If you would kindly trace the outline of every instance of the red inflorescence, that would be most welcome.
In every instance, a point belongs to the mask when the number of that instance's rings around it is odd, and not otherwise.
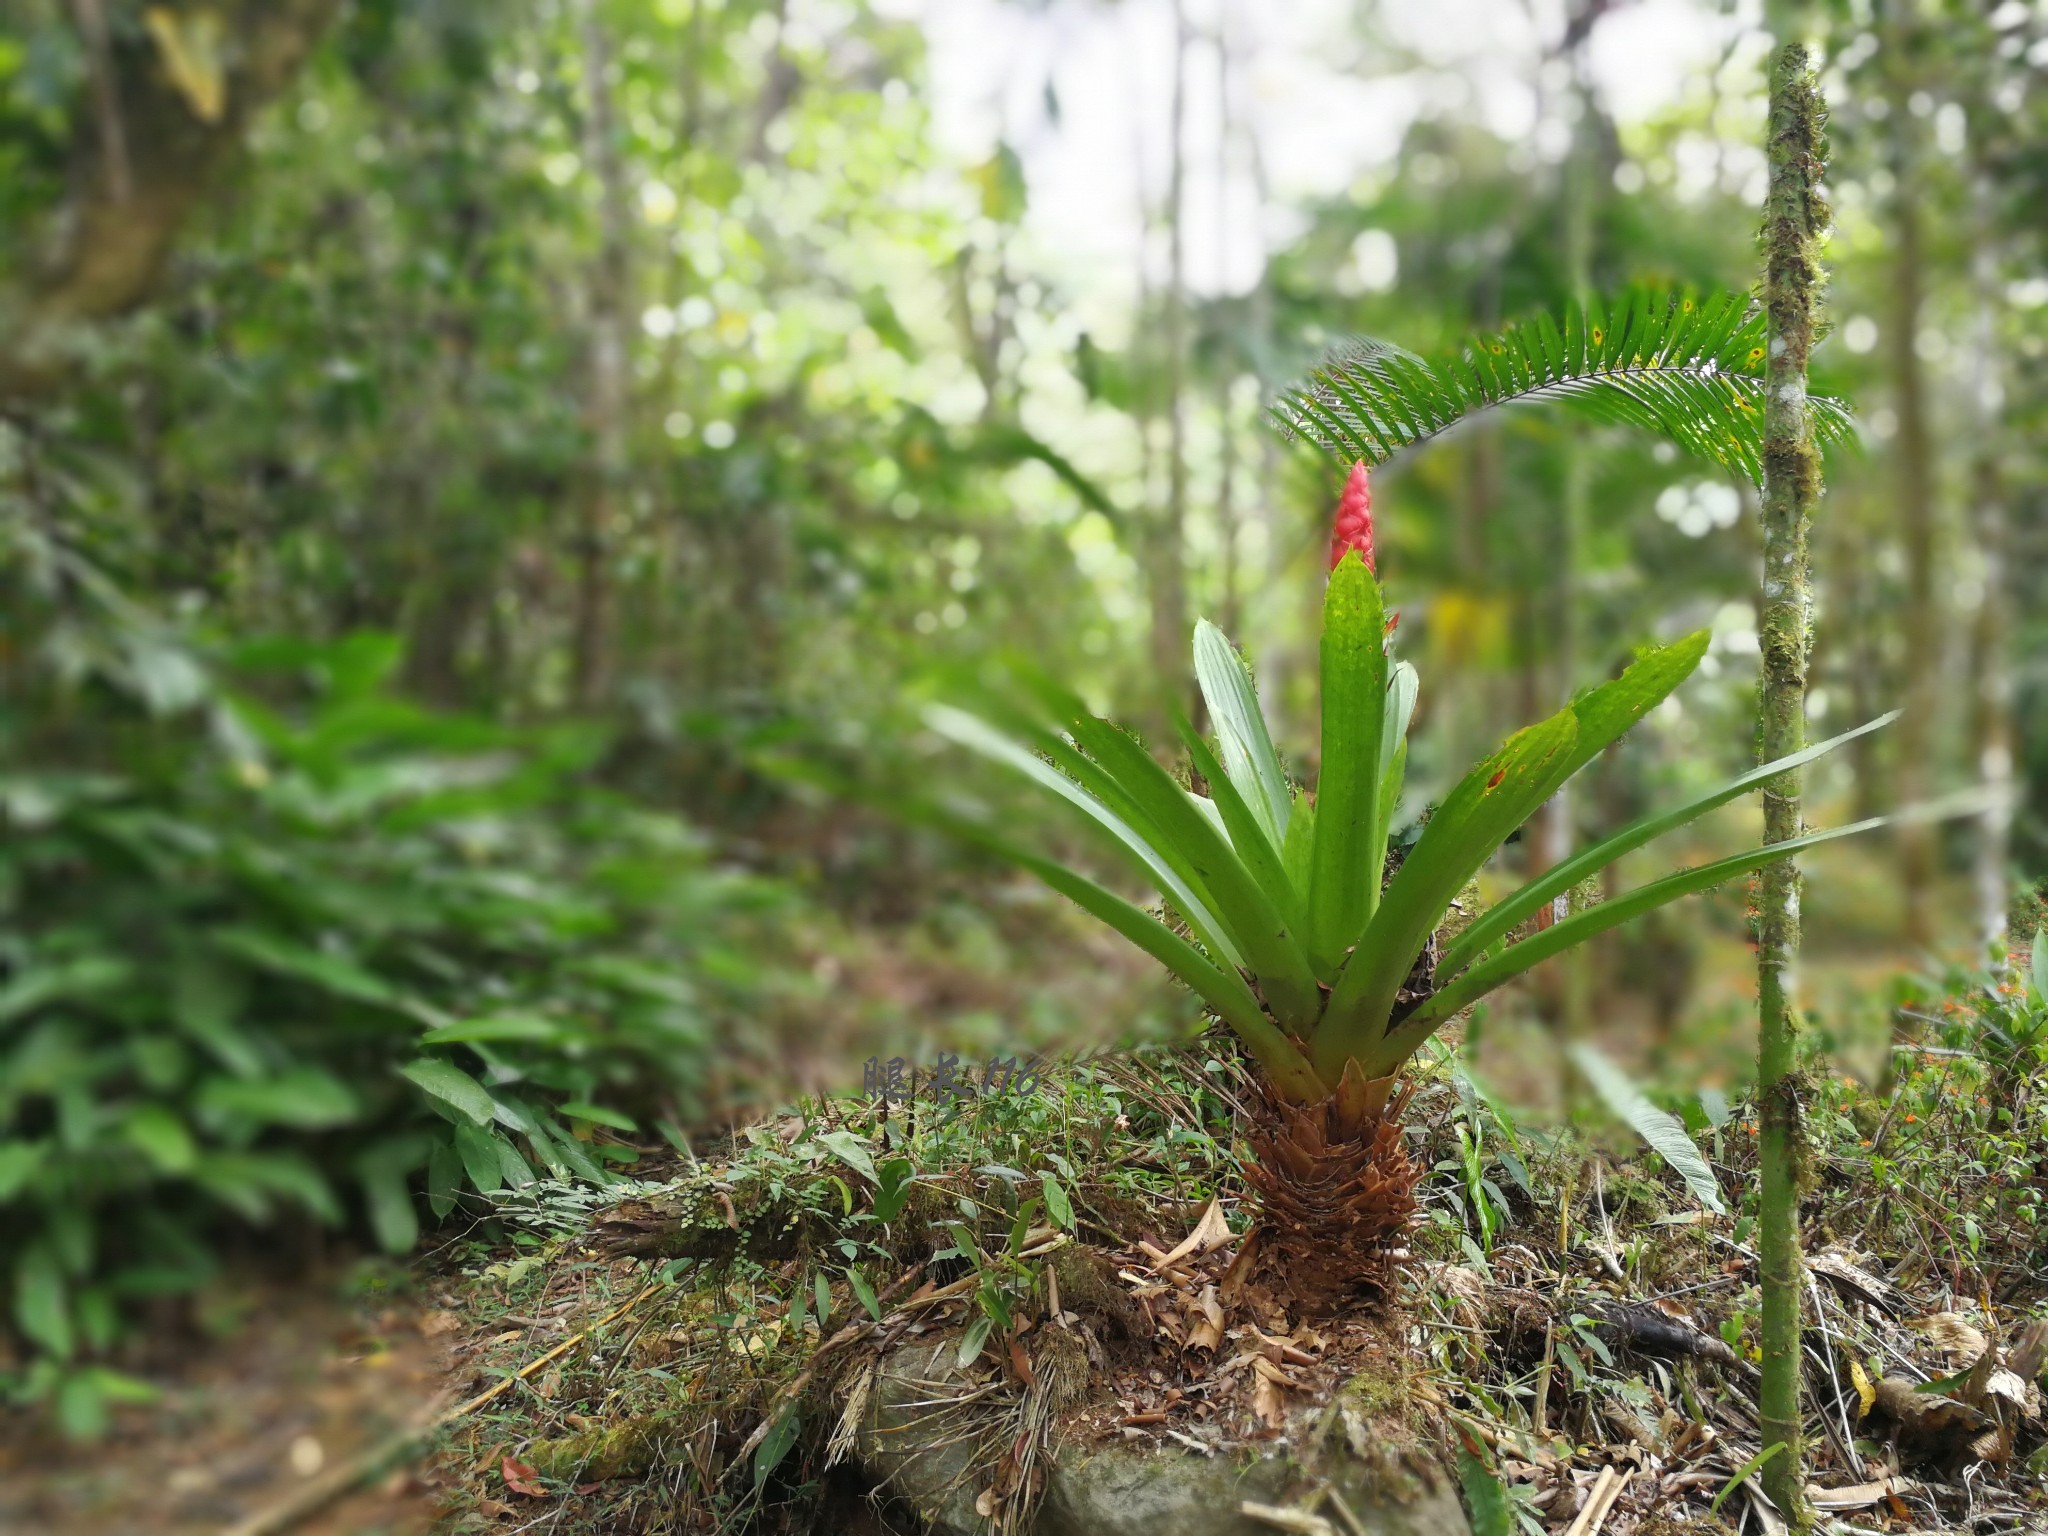
[[[1359,460],[1352,468],[1334,516],[1330,549],[1330,569],[1335,570],[1347,550],[1357,550],[1368,569],[1376,572],[1369,478],[1366,464]]]

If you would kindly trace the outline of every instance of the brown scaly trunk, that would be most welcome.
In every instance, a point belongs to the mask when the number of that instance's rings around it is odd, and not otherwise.
[[[1401,1123],[1413,1086],[1393,1076],[1367,1081],[1353,1061],[1337,1092],[1318,1104],[1298,1105],[1265,1088],[1247,1136],[1255,1159],[1245,1176],[1261,1199],[1255,1239],[1259,1261],[1283,1293],[1310,1315],[1326,1315],[1351,1301],[1380,1299],[1389,1294],[1396,1265],[1406,1257],[1405,1237],[1418,1208],[1415,1190],[1424,1170],[1408,1157]]]

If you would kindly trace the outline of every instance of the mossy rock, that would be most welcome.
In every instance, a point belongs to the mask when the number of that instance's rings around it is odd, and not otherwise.
[[[1272,1529],[1241,1514],[1243,1503],[1300,1507],[1319,1487],[1333,1487],[1372,1536],[1469,1536],[1469,1526],[1454,1486],[1436,1458],[1398,1430],[1380,1445],[1358,1446],[1358,1435],[1314,1434],[1317,1413],[1308,1412],[1295,1443],[1278,1443],[1268,1454],[1222,1453],[1212,1456],[1156,1445],[1067,1446],[1056,1456],[1032,1530],[1034,1536],[1268,1536]],[[953,1337],[900,1349],[883,1364],[874,1385],[857,1451],[867,1472],[922,1515],[935,1536],[985,1536],[992,1525],[974,1511],[994,1453],[965,1434],[958,1414],[934,1411],[930,1403],[958,1376]]]

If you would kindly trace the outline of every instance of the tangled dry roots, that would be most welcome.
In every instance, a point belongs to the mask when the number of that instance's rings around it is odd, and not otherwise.
[[[1266,1089],[1248,1136],[1256,1161],[1245,1174],[1262,1199],[1257,1241],[1260,1261],[1276,1287],[1310,1314],[1331,1312],[1352,1300],[1385,1296],[1396,1264],[1405,1254],[1404,1236],[1418,1210],[1415,1189],[1422,1172],[1406,1153],[1401,1121],[1411,1090],[1391,1077],[1367,1081],[1352,1062],[1338,1090],[1319,1104],[1297,1106]]]

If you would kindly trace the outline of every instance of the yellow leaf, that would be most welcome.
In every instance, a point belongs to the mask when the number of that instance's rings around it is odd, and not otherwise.
[[[225,29],[219,13],[208,8],[179,13],[166,6],[151,6],[144,13],[144,22],[159,50],[168,79],[200,121],[213,126],[224,119],[226,103],[226,73],[223,48]]]
[[[1849,1363],[1850,1374],[1858,1396],[1859,1404],[1857,1417],[1860,1419],[1868,1415],[1875,1402],[1876,1395],[1874,1386],[1860,1363],[1852,1358]]]

